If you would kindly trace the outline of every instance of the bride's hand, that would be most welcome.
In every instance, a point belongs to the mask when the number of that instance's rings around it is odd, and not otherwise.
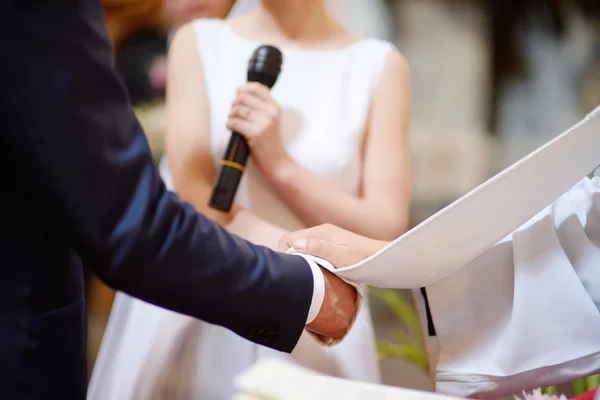
[[[292,247],[296,250],[302,253],[319,257],[331,262],[337,268],[349,266],[357,263],[370,256],[380,250],[388,244],[388,242],[371,239],[351,232],[330,224],[322,225],[286,234],[282,236],[279,245],[278,250],[284,252]]]
[[[274,176],[280,170],[292,162],[281,142],[280,127],[280,119],[281,111],[280,107],[273,99],[267,87],[259,83],[251,82],[240,88],[234,100],[227,124],[227,128],[244,136],[250,146],[252,158],[258,169],[267,177]]]

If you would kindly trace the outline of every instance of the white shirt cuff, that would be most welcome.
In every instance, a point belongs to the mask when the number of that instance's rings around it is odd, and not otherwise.
[[[321,258],[300,253],[293,248],[289,248],[286,253],[301,256],[310,264],[314,276],[316,269],[320,270],[318,274],[319,278],[315,279],[315,288],[313,294],[313,301],[309,315],[308,324],[313,321],[318,314],[324,300],[325,291],[324,284],[324,278],[321,267],[335,274],[336,269],[330,262]],[[343,278],[340,279],[356,288],[358,294],[356,302],[356,310],[349,328],[344,337],[325,342],[317,335],[308,331],[315,339],[319,343],[327,347],[331,347],[341,342],[351,329],[355,321],[361,307],[366,294],[364,285],[360,285]]]
[[[324,299],[325,290],[325,286],[323,274],[320,268],[315,261],[308,256],[304,256],[303,254],[295,254],[302,257],[306,260],[310,267],[313,275],[313,292],[312,301],[310,306],[306,324],[307,325],[314,321],[321,309]]]

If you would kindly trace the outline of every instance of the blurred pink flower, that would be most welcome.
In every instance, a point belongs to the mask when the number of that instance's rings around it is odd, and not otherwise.
[[[166,74],[167,66],[166,57],[159,57],[153,64],[150,69],[150,80],[152,87],[156,90],[163,90],[166,85]]]

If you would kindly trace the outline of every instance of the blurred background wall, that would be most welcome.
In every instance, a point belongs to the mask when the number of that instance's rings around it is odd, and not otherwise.
[[[413,189],[412,224],[417,224],[503,168],[511,164],[574,124],[600,102],[600,22],[598,10],[600,2],[537,0],[526,1],[426,0],[392,0],[387,2],[389,11],[394,17],[395,43],[406,57],[411,68],[412,90],[412,119],[411,136],[413,164]],[[385,383],[425,389],[431,389],[430,377],[406,358],[392,357],[382,361]],[[373,301],[375,319],[380,338],[394,340],[389,334],[398,326],[398,318],[381,302]],[[411,299],[410,293],[401,293],[406,300]]]

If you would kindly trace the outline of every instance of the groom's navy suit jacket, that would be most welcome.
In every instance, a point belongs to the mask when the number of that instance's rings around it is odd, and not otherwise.
[[[113,69],[111,48],[105,29],[99,0],[3,0],[0,4],[0,165],[1,177],[0,220],[0,399],[85,399],[86,389],[86,315],[82,281],[82,262],[91,267],[108,285],[155,304],[224,326],[253,341],[284,351],[292,351],[304,327],[312,297],[313,280],[310,268],[301,257],[279,254],[229,235],[225,230],[203,217],[166,190],[153,165],[147,142]]]

